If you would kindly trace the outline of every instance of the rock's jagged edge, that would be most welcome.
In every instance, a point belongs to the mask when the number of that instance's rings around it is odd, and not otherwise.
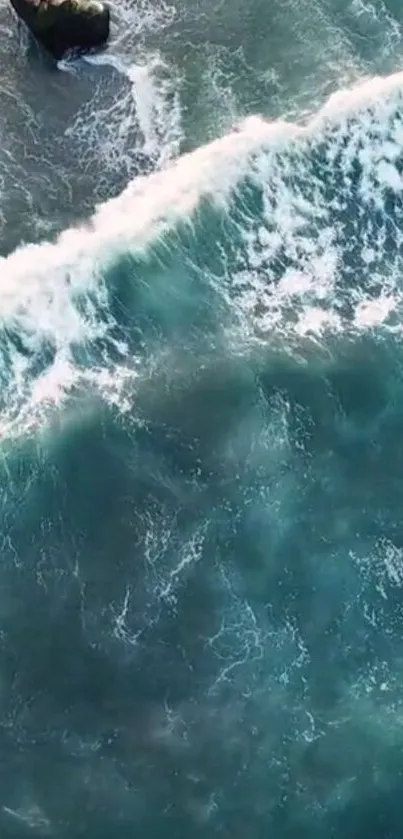
[[[108,42],[110,27],[110,9],[105,3],[98,0],[63,0],[57,3],[44,0],[35,3],[30,0],[10,0],[13,7],[19,18],[24,22],[40,44],[57,60],[61,59],[67,53],[73,51],[85,52],[103,47]]]

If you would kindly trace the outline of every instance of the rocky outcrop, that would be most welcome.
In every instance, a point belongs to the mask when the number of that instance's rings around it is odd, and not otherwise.
[[[109,8],[105,3],[98,0],[44,0],[9,0],[17,14],[25,23],[38,41],[55,59],[60,60],[67,52],[86,52],[104,46],[109,38],[110,22],[110,13]]]

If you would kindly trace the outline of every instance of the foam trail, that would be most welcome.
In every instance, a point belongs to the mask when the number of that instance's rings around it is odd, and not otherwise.
[[[145,62],[129,64],[117,55],[107,53],[84,57],[89,64],[112,67],[130,82],[130,93],[123,100],[116,103],[108,114],[108,139],[105,157],[107,161],[112,154],[120,166],[128,152],[125,144],[130,138],[130,131],[134,124],[138,125],[139,133],[138,150],[153,159],[155,166],[159,166],[174,157],[178,152],[182,135],[181,126],[181,115],[177,80],[174,73],[158,55],[147,56]],[[105,113],[101,110],[97,132],[101,139],[105,134]]]

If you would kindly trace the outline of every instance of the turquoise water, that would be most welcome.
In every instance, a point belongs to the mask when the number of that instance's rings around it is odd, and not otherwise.
[[[402,630],[403,534],[401,524],[403,354],[402,333],[402,95],[400,10],[389,5],[300,4],[203,7],[199,5],[115,7],[112,46],[102,58],[52,69],[16,29],[4,6],[4,83],[0,95],[3,118],[0,319],[1,551],[0,580],[0,837],[203,839],[213,836],[249,839],[400,838],[402,827],[399,789],[402,769]]]

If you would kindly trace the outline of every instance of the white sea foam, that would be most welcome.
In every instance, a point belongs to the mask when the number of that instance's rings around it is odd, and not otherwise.
[[[150,156],[157,167],[177,154],[181,137],[181,117],[178,90],[178,80],[175,73],[158,54],[144,56],[143,61],[128,63],[115,55],[109,53],[86,57],[87,61],[94,64],[110,66],[129,81],[127,92],[113,98],[112,104],[102,107],[103,90],[101,84],[92,99],[78,113],[68,131],[83,143],[87,157],[96,154],[102,158],[107,169],[125,170],[130,176],[135,162],[134,151]]]
[[[383,213],[385,189],[401,192],[401,180],[397,165],[403,134],[398,110],[403,92],[403,72],[388,77],[372,79],[353,89],[334,94],[318,114],[302,126],[283,122],[268,123],[259,117],[248,118],[227,135],[180,158],[153,174],[136,178],[120,196],[100,206],[87,226],[65,231],[55,242],[21,247],[7,258],[1,258],[0,321],[3,331],[12,329],[23,334],[31,350],[50,340],[63,381],[68,362],[71,343],[87,342],[108,332],[111,325],[104,267],[121,252],[143,250],[181,220],[190,222],[201,200],[207,197],[224,211],[229,212],[234,189],[246,176],[261,190],[264,212],[257,218],[246,218],[239,230],[242,247],[238,266],[224,277],[223,292],[247,328],[294,330],[295,335],[341,329],[344,323],[340,309],[337,285],[343,265],[343,232],[334,220],[356,190],[357,213],[367,213],[357,243],[365,264],[371,264],[371,293],[366,297],[361,285],[348,290],[352,329],[369,329],[386,320],[401,300],[395,273],[401,268],[399,250],[386,254],[384,228],[371,228],[370,215],[374,207]],[[22,383],[28,362],[14,350],[11,381]],[[339,191],[329,199],[326,194],[326,174],[339,167]],[[143,125],[148,144],[154,142],[145,107]],[[351,169],[358,160],[362,172],[355,185]],[[320,167],[315,171],[314,159],[321,149]],[[383,289],[374,298],[374,282]],[[400,230],[396,230],[396,242],[400,243]]]

